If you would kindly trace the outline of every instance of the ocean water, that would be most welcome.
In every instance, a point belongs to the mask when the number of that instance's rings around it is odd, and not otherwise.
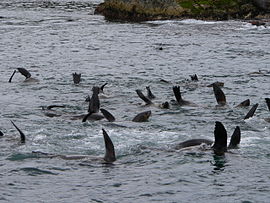
[[[153,21],[138,23],[112,22],[105,20],[103,16],[94,15],[94,8],[103,1],[71,0],[1,0],[0,5],[0,89],[1,93],[0,106],[0,130],[5,134],[0,139],[1,193],[0,202],[169,202],[237,202],[241,203],[256,202],[270,202],[270,136],[270,124],[264,120],[270,117],[264,98],[270,97],[270,27],[257,27],[243,21],[203,21],[191,19],[187,20]],[[241,141],[239,149],[232,150],[220,157],[214,155],[212,151],[204,151],[198,148],[174,151],[174,145],[191,138],[201,138],[214,139],[214,128],[216,120],[222,122],[227,130],[229,138],[236,126],[241,128]],[[85,99],[91,92],[92,86],[100,86],[108,82],[104,89],[105,96],[100,96],[101,107],[111,112],[117,119],[112,123],[105,120],[81,122],[81,119],[74,120],[74,116],[85,114],[89,106]],[[90,160],[66,160],[59,158],[48,158],[36,155],[31,151],[40,151],[54,154],[104,156],[104,144],[101,128],[106,129],[115,146],[117,161],[110,165]],[[145,86],[150,86],[156,98],[153,102],[159,104],[168,101],[171,109],[161,109],[155,106],[145,106],[143,101],[137,96],[135,90],[140,89],[146,94]],[[206,86],[217,81],[224,82],[223,90],[226,95],[228,105],[222,108],[218,108],[212,88]],[[173,86],[180,85],[183,98],[198,104],[198,107],[181,107],[174,104]],[[255,116],[247,120],[243,119],[251,107],[239,108],[234,107],[246,99],[250,99],[252,105],[259,103]],[[25,77],[16,72],[11,83],[7,82],[16,68],[26,68],[38,82],[24,82]],[[152,114],[148,122],[136,123],[131,121],[135,115],[146,110],[151,110]],[[41,107],[55,104],[67,107],[54,109],[59,117],[47,117]],[[19,144],[19,134],[11,124],[10,119],[26,134],[26,144]],[[73,85],[72,76],[73,72],[82,73],[82,82],[78,85]],[[192,74],[198,74],[199,82],[189,81]]]

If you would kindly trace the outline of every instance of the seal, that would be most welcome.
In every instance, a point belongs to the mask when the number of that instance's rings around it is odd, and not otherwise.
[[[50,105],[46,107],[42,107],[42,110],[45,115],[45,116],[50,117],[62,117],[67,118],[71,120],[80,120],[82,119],[84,123],[87,119],[88,120],[94,121],[103,119],[106,116],[99,114],[101,113],[96,113],[92,112],[85,114],[75,115],[71,113],[67,114],[67,113],[60,112],[53,109],[58,108],[64,108],[67,106],[65,105]],[[107,114],[106,115],[107,117]]]
[[[194,103],[183,99],[181,95],[180,88],[180,86],[173,86],[173,89],[174,95],[178,104],[181,106],[189,106],[198,107],[198,105]]]
[[[72,73],[73,79],[74,84],[79,84],[81,80],[81,74],[78,74],[75,72],[76,73]]]
[[[92,93],[93,92],[89,102],[88,112],[91,113],[98,113],[100,108],[100,103],[98,93],[99,95],[100,89],[98,86],[94,86],[92,89]]]
[[[102,129],[105,147],[105,153],[104,157],[98,157],[86,155],[66,155],[54,154],[46,153],[38,151],[34,151],[31,153],[34,153],[41,156],[41,157],[48,158],[59,158],[67,160],[85,160],[98,162],[105,163],[112,163],[116,161],[116,158],[114,146],[112,141],[109,136],[105,130],[106,129]]]
[[[0,131],[0,136],[4,136],[5,135],[1,132],[3,131]]]
[[[134,122],[144,122],[148,121],[148,120],[151,115],[151,111],[144,111],[146,112],[142,112],[136,115],[132,120]]]
[[[102,110],[102,114],[104,115],[98,114],[98,113],[100,109],[100,105],[99,94],[102,89],[102,91],[103,93],[103,89],[107,83],[105,83],[101,88],[97,86],[95,86],[92,88],[93,94],[92,92],[92,96],[89,101],[88,114],[84,115],[83,118],[82,122],[84,122],[87,120],[100,120],[104,118],[104,117],[111,122],[115,120],[115,118],[109,112],[104,109]]]
[[[25,76],[25,78],[24,82],[37,82],[40,80],[31,77],[31,75],[29,71],[24,68],[17,68],[18,71],[24,76]],[[16,71],[15,69],[9,80],[9,82],[11,82],[14,75],[15,75]]]
[[[141,90],[137,89],[136,92],[139,97],[147,104],[145,105],[152,105],[156,107],[165,109],[169,109],[169,103],[167,102],[165,102],[161,104],[156,104],[154,103],[148,98],[143,94]]]
[[[231,137],[229,144],[227,148],[227,132],[224,126],[221,122],[217,121],[215,122],[214,137],[214,142],[210,140],[206,139],[193,139],[182,142],[175,146],[176,151],[177,150],[187,148],[189,147],[201,145],[201,144],[212,145],[211,149],[213,149],[214,153],[217,155],[223,155],[226,151],[227,153],[227,149],[232,149],[237,148],[240,142],[241,138],[241,134],[240,127],[238,126],[237,125]]]
[[[151,111],[147,111],[140,113],[135,116],[132,120],[134,122],[143,122],[148,121],[148,120],[151,115]],[[102,108],[100,110],[103,115],[103,118],[105,118],[110,122],[114,122],[116,120],[114,116],[108,111]],[[91,116],[91,113],[89,113],[83,118],[82,122],[85,122],[88,118],[88,116]]]
[[[259,104],[257,102],[256,104],[252,106],[252,107],[249,111],[244,118],[244,120],[248,119],[254,116],[254,114]]]
[[[195,146],[203,144],[203,143],[208,145],[212,145],[213,143],[213,141],[212,140],[204,139],[191,139],[186,141],[185,141],[178,144],[174,149],[178,150],[184,148]]]
[[[190,75],[191,81],[198,81],[198,77],[195,73],[194,75]]]

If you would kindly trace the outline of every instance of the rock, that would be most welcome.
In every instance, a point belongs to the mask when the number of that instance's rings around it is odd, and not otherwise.
[[[94,13],[104,15],[106,19],[111,20],[139,21],[167,19],[175,19],[192,18],[206,20],[217,20],[240,19],[252,19],[259,14],[263,15],[268,12],[267,9],[260,9],[262,8],[257,6],[261,4],[263,8],[269,8],[269,4],[263,3],[261,2],[269,2],[270,0],[255,0],[257,4],[254,4],[253,0],[206,0],[202,1],[188,0],[105,0],[105,2],[100,4],[96,9]]]
[[[268,11],[270,11],[270,0],[254,0],[255,3],[258,7]]]

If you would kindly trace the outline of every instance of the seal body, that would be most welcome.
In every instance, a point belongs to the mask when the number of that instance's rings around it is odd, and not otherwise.
[[[68,155],[54,154],[46,153],[38,151],[34,151],[31,153],[34,153],[40,156],[40,157],[49,158],[59,158],[67,160],[84,160],[94,162],[108,163],[112,163],[117,160],[116,159],[115,151],[113,143],[106,131],[103,129],[102,129],[105,147],[105,153],[104,157],[99,157],[87,155]]]

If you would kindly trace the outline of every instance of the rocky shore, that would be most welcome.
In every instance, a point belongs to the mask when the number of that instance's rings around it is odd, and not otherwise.
[[[247,20],[254,19],[270,19],[270,0],[200,0],[106,0],[96,8],[95,13],[104,15],[106,19],[111,20],[138,21],[154,20],[177,19],[190,18],[206,20],[218,20],[241,19]]]

